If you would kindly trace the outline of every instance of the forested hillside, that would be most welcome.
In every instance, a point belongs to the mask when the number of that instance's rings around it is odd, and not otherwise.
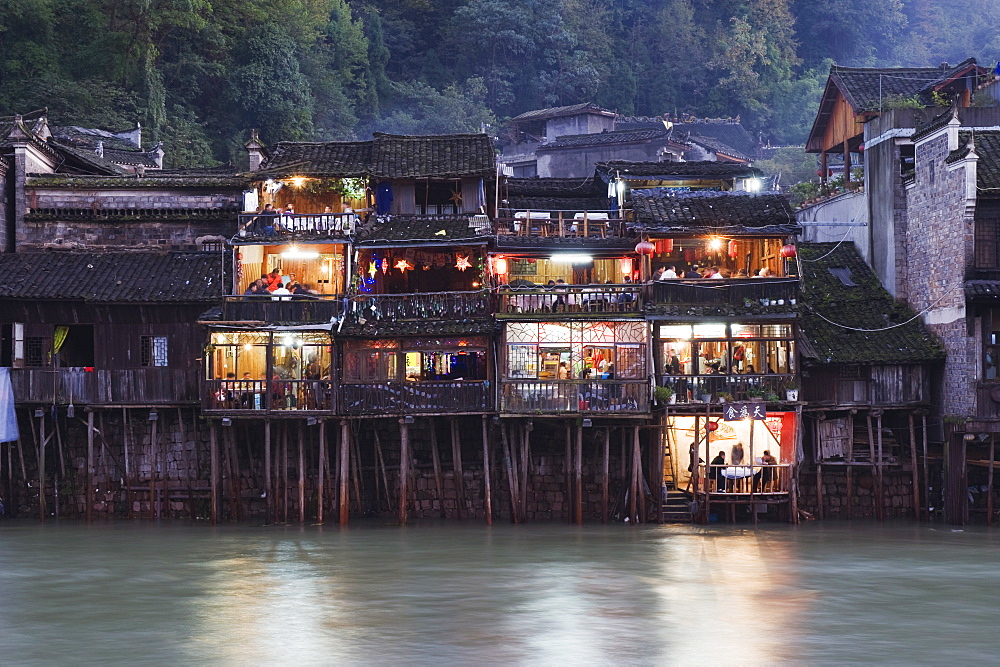
[[[998,0],[452,0],[0,0],[0,115],[48,107],[51,122],[123,129],[141,121],[146,142],[164,140],[170,164],[207,164],[235,159],[250,127],[259,127],[264,141],[347,139],[366,136],[372,131],[426,133],[473,130],[530,109],[589,101],[629,114],[687,113],[713,117],[739,115],[747,127],[778,143],[803,141],[831,61],[844,65],[935,65],[974,56],[987,65],[1000,58],[1000,33],[995,28]]]

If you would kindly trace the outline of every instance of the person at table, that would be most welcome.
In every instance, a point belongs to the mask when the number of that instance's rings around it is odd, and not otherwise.
[[[234,372],[229,372],[226,374],[226,378],[221,384],[221,390],[218,396],[219,400],[224,403],[226,407],[232,407],[235,398],[236,384],[236,376]]]
[[[267,288],[268,292],[272,292],[283,285],[282,275],[279,269],[275,268],[263,278],[267,281]]]
[[[678,277],[675,266],[672,265],[664,267],[664,268],[659,277],[655,279],[661,281],[677,279]]]
[[[566,361],[560,361],[557,371],[557,380],[566,380],[570,379],[570,372]]]
[[[713,266],[708,269],[708,274],[706,277],[710,279],[722,279],[725,277],[721,273],[719,267]]]
[[[774,479],[774,473],[775,469],[771,467],[777,465],[777,460],[770,454],[769,450],[765,450],[761,459],[761,464],[766,467],[761,468],[761,482],[762,491],[768,492]]]
[[[737,444],[732,447],[730,457],[731,465],[736,466],[742,465],[744,458],[744,451],[742,442],[737,442]]]
[[[266,283],[264,283],[260,280],[254,280],[248,287],[244,293],[247,296],[255,296],[268,293],[266,287]]]
[[[715,458],[713,458],[710,464],[712,467],[711,477],[716,481],[716,490],[720,492],[726,492],[726,479],[724,473],[724,468],[726,464],[724,451],[720,450]]]
[[[692,265],[684,274],[684,279],[700,279],[702,276],[699,269],[696,265]]]

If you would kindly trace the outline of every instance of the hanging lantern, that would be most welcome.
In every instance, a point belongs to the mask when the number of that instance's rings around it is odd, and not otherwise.
[[[633,269],[633,263],[631,258],[622,258],[620,261],[620,270],[622,275],[627,276],[631,276]]]
[[[369,263],[368,272],[369,275],[373,280],[377,272],[377,263],[373,261]]]
[[[399,269],[400,271],[405,273],[406,270],[411,270],[415,267],[405,259],[401,259],[395,264],[395,268]]]
[[[705,427],[707,432],[712,432],[716,431],[719,427],[718,423],[710,421],[706,423]]]
[[[635,252],[641,255],[651,255],[655,250],[654,244],[648,241],[642,241],[635,246]]]
[[[500,257],[494,260],[494,268],[496,273],[502,275],[507,274],[508,270],[508,264],[505,258]]]
[[[471,264],[469,261],[469,256],[456,255],[456,261],[455,268],[463,272],[469,268],[471,268]]]
[[[780,254],[783,258],[790,259],[795,258],[797,255],[796,247],[792,244],[787,244],[781,247]]]
[[[669,254],[673,253],[674,243],[673,239],[659,239],[654,242],[655,250],[656,254]]]
[[[694,261],[696,253],[695,254],[695,249],[691,248],[686,248],[683,252],[685,262],[690,263]]]
[[[728,256],[732,259],[736,259],[738,255],[738,248],[736,240],[731,240],[728,244]]]

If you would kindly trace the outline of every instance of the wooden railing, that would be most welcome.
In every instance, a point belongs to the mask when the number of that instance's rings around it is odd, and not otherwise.
[[[625,284],[622,285],[591,285],[587,286],[563,285],[551,288],[539,287],[503,287],[498,290],[500,315],[518,314],[541,315],[564,313],[577,314],[586,313],[605,314],[642,313],[641,286]]]
[[[649,284],[649,297],[652,302],[664,304],[730,304],[735,305],[790,306],[796,303],[799,296],[799,279],[795,277],[777,278],[704,279],[698,280],[675,279],[655,281]]]
[[[480,290],[472,292],[446,292],[422,293],[366,295],[361,294],[348,298],[348,315],[353,321],[368,320],[380,321],[423,320],[431,319],[440,320],[485,318],[491,316],[493,312],[492,293],[488,290]]]
[[[606,212],[584,212],[551,210],[537,211],[524,211],[502,210],[494,222],[494,234],[505,236],[568,238],[624,238],[630,235],[625,224],[626,220],[620,217],[613,217]]]
[[[644,380],[509,380],[502,383],[501,411],[512,413],[558,413],[562,412],[583,413],[644,413],[649,411],[649,383]]]
[[[788,401],[788,389],[799,386],[795,374],[743,375],[721,375],[677,376],[666,375],[660,376],[657,385],[674,389],[673,402],[680,404],[695,402],[719,402],[720,394],[729,394],[732,398],[726,398],[727,401],[750,401],[756,399],[772,402]]]
[[[324,412],[333,412],[335,408],[333,384],[328,380],[281,380],[207,380],[203,382],[202,407],[209,411],[264,412],[311,411]]]
[[[231,322],[246,321],[275,322],[328,323],[339,317],[344,312],[344,297],[334,295],[293,295],[291,296],[236,296],[226,297],[223,304],[222,320]]]
[[[358,221],[357,215],[353,213],[275,214],[255,213],[251,214],[239,214],[238,219],[239,225],[237,235],[242,238],[254,239],[317,237],[342,238],[353,233]]]
[[[15,402],[22,403],[97,405],[121,404],[130,405],[198,403],[198,370],[155,367],[117,370],[97,369],[90,371],[75,367],[54,369],[33,368],[29,369],[10,369]]]
[[[791,464],[764,465],[756,463],[744,465],[718,465],[702,464],[698,466],[699,481],[699,492],[705,492],[705,481],[711,494],[788,494],[791,488]]]
[[[453,413],[493,411],[492,385],[487,381],[436,381],[432,382],[418,381],[388,381],[377,383],[351,383],[342,385],[342,406],[345,414],[358,415],[364,414],[375,415],[387,413],[411,413],[446,412]]]

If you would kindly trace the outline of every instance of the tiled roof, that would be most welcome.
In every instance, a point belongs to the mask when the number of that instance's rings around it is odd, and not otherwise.
[[[512,252],[519,250],[532,251],[570,250],[575,249],[597,252],[605,250],[611,251],[632,250],[639,239],[635,237],[630,238],[610,237],[606,238],[590,237],[524,236],[520,235],[498,235],[494,242],[497,248]]]
[[[617,115],[615,122],[615,130],[659,129],[666,129],[665,123],[669,121],[659,116],[627,116]]]
[[[975,59],[970,58],[955,66],[923,68],[855,68],[832,65],[830,71],[830,78],[838,88],[855,111],[875,111],[886,98],[919,96],[926,103],[930,99],[923,99],[935,86],[946,81],[959,72],[976,63]]]
[[[951,120],[954,116],[954,112],[950,109],[935,116],[930,120],[926,122],[917,124],[911,139],[915,141],[940,129],[948,125]]]
[[[523,121],[540,120],[569,115],[573,115],[587,111],[592,111],[601,112],[605,114],[612,115],[611,111],[604,109],[593,103],[582,103],[573,105],[528,111],[512,118],[511,121]]]
[[[670,133],[664,128],[659,129],[646,129],[617,131],[561,136],[553,141],[539,146],[535,152],[551,149],[632,143],[644,142],[666,138]]]
[[[221,274],[229,262],[228,255],[216,252],[75,252],[53,251],[49,252],[0,254],[0,272],[6,277],[0,284],[0,300],[7,298],[141,303],[160,302],[206,302],[219,300],[225,292]]]
[[[945,358],[943,348],[910,309],[897,302],[882,286],[877,277],[851,243],[799,243],[798,248],[804,282],[801,298],[803,305],[800,333],[809,344],[804,346],[817,356],[810,361],[822,364],[862,364],[923,363]],[[848,269],[853,286],[847,286],[830,269]],[[858,331],[854,329],[875,330],[879,331]]]
[[[793,233],[798,230],[795,215],[786,197],[775,193],[752,194],[744,192],[724,192],[712,191],[664,193],[636,190],[632,192],[635,225],[647,232],[663,232],[696,228],[726,229],[728,233]]]
[[[608,199],[595,196],[585,197],[557,197],[523,196],[512,195],[507,198],[505,208],[520,211],[532,210],[537,211],[566,211],[571,212],[596,211],[608,211]]]
[[[149,168],[157,168],[157,162],[152,156],[150,152],[139,151],[135,150],[118,150],[104,148],[104,158],[116,164],[141,166]]]
[[[495,152],[491,139],[485,134],[462,134],[427,136],[410,136],[375,133],[371,175],[377,178],[451,177],[472,176],[487,176],[496,172]]]
[[[558,196],[571,197],[580,196],[584,197],[591,196],[596,193],[595,179],[591,176],[584,178],[542,178],[537,176],[529,178],[507,178],[504,182],[504,190],[511,195],[530,196]],[[601,190],[606,190],[606,186],[600,185]]]
[[[687,135],[691,135],[692,139],[697,136],[707,140],[717,142],[719,146],[725,146],[741,155],[754,159],[759,157],[758,143],[739,122],[700,122],[674,123],[672,130],[672,139],[682,141],[687,139]]]
[[[91,149],[73,146],[51,138],[48,144],[64,156],[65,161],[58,169],[63,172],[79,169],[85,172],[100,175],[121,175],[129,173],[107,158],[100,156]]]
[[[491,140],[484,134],[465,134],[422,136],[393,135],[376,133],[372,141],[356,142],[279,142],[271,155],[257,174],[264,176],[284,176],[296,174],[318,177],[352,177],[371,176],[377,178],[416,178],[423,177],[456,178],[464,176],[486,176],[495,173],[495,154]]]
[[[966,297],[971,300],[982,301],[996,301],[1000,300],[1000,281],[994,280],[971,280],[965,282],[964,289]]]
[[[699,135],[692,135],[686,138],[687,142],[700,145],[714,153],[720,153],[732,157],[749,161],[753,158],[750,156],[716,139]],[[759,154],[759,151],[754,152]]]
[[[379,245],[391,242],[421,242],[425,244],[451,245],[457,242],[481,241],[484,245],[488,238],[480,231],[473,228],[470,223],[470,216],[426,216],[393,215],[381,220],[375,216],[358,229],[355,239],[358,245]]]
[[[239,174],[231,167],[210,168],[183,170],[158,170],[146,172],[142,178],[132,174],[117,174],[113,176],[102,175],[52,174],[30,175],[28,184],[36,187],[47,186],[84,189],[101,188],[197,188],[209,188],[242,189],[250,183],[246,176]]]
[[[746,165],[723,162],[708,161],[686,162],[647,162],[609,161],[596,164],[597,173],[606,180],[612,176],[619,175],[624,178],[657,180],[683,177],[732,179],[736,178],[759,177],[763,174],[759,169]]]
[[[66,143],[77,145],[81,147],[92,148],[96,146],[97,142],[102,142],[105,149],[128,152],[137,152],[140,147],[131,141],[108,131],[92,128],[85,128],[77,126],[49,126],[52,136],[62,140]]]
[[[967,131],[959,131],[959,148],[946,158],[946,162],[951,163],[964,158],[968,155],[970,138],[978,159],[977,166],[977,187],[980,192],[991,190],[993,195],[1000,194],[1000,131],[978,131],[974,133]]]

